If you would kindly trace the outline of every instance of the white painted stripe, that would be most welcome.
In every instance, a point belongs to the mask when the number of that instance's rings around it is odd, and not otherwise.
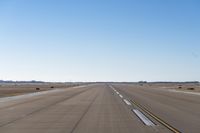
[[[120,95],[120,98],[124,98],[123,97],[120,93],[119,97]]]
[[[131,104],[128,100],[124,99],[124,101],[127,105],[131,106]]]
[[[114,90],[116,89],[112,86],[110,84],[109,87],[113,89]]]
[[[85,86],[81,86],[69,87],[72,88],[82,88],[90,86],[88,85],[83,85]]]
[[[142,113],[138,110],[135,109],[131,110],[136,114],[143,123],[148,126],[155,126],[155,124]]]
[[[80,85],[72,87],[68,87],[71,88],[83,88],[93,86],[97,84],[89,84],[87,85]]]
[[[50,90],[38,92],[31,93],[19,95],[17,96],[13,96],[0,98],[0,103],[6,102],[13,101],[20,99],[28,98],[36,96],[41,96],[42,95],[54,93],[59,92],[64,92],[68,90],[64,89],[53,89],[55,90]],[[84,86],[80,86],[72,87],[70,88],[82,88],[86,87],[85,84]]]
[[[113,86],[109,85],[110,89],[111,87],[114,92],[115,90],[115,94],[116,93],[119,95],[120,94]]]
[[[190,92],[184,91],[172,90],[167,90],[170,92],[181,93],[194,95],[200,95],[200,93],[198,92]]]
[[[0,102],[5,102],[12,101],[20,99],[27,98],[31,97],[38,96],[42,95],[47,94],[58,92],[67,91],[63,89],[54,89],[56,90],[51,90],[47,91],[37,92],[26,94],[16,96],[6,97],[0,98]]]

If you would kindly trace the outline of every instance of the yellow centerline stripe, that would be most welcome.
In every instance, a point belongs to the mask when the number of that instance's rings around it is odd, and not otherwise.
[[[156,120],[163,125],[173,132],[176,133],[182,133],[170,125],[160,118],[152,113],[144,107],[132,100],[130,100],[132,103],[145,112]]]

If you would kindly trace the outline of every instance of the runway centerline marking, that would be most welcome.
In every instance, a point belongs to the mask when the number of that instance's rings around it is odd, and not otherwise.
[[[122,98],[124,97],[120,94],[119,97]]]
[[[123,100],[127,105],[131,106],[131,104],[127,99],[123,99]]]

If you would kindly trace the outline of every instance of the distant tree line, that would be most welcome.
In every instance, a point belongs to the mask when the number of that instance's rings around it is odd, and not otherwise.
[[[36,80],[28,81],[19,81],[5,80],[0,80],[0,83],[45,83],[42,81],[34,81]]]

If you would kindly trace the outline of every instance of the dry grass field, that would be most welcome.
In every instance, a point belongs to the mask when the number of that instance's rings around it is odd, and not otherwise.
[[[66,88],[78,85],[79,84],[67,83],[1,83],[0,86],[0,97],[6,97],[20,95],[24,94],[37,92],[41,91],[45,91],[55,89],[59,89]]]
[[[200,84],[198,83],[148,83],[144,84],[139,84],[139,86],[147,87],[148,88],[163,89],[174,90],[181,91],[196,92],[200,92]]]

